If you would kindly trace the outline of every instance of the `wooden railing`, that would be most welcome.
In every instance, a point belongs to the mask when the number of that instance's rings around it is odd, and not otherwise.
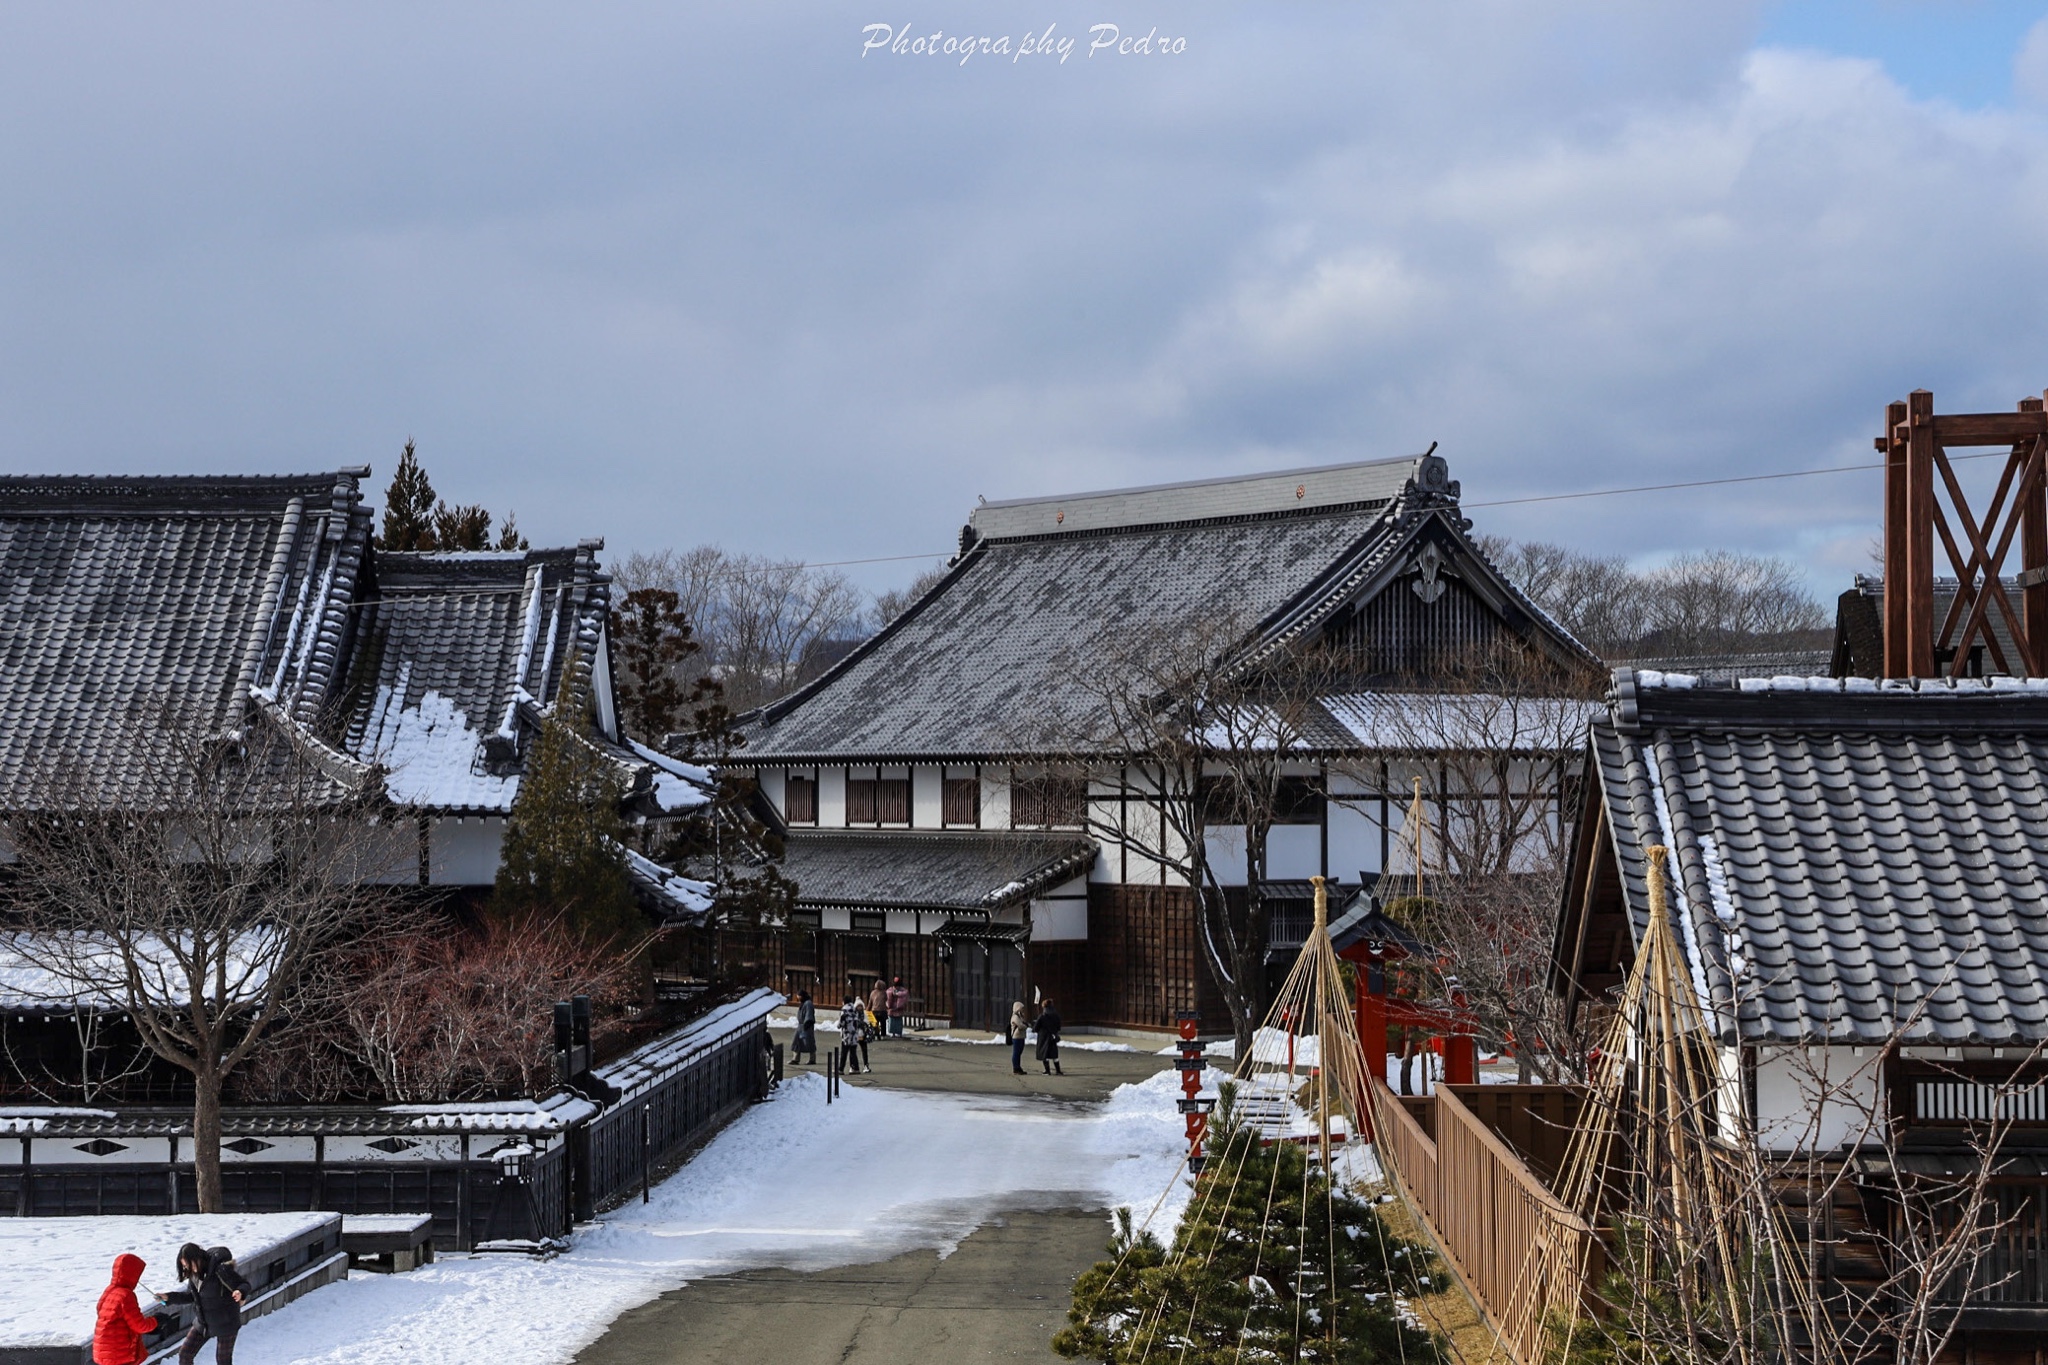
[[[1486,1091],[1470,1099],[1512,1130],[1520,1123],[1533,1141],[1562,1154],[1562,1136],[1549,1137],[1572,1103],[1557,1096],[1560,1087],[1439,1087],[1434,1098],[1434,1141],[1400,1101],[1375,1079],[1375,1111],[1381,1158],[1518,1365],[1540,1365],[1547,1351],[1547,1318],[1555,1311],[1583,1312],[1589,1291],[1602,1271],[1602,1247],[1593,1230],[1561,1203],[1508,1143],[1460,1097],[1467,1091]]]

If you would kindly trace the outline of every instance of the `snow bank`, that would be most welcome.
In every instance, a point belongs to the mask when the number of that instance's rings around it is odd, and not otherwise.
[[[91,1340],[98,1295],[108,1284],[114,1257],[133,1252],[145,1260],[142,1284],[166,1293],[176,1285],[175,1256],[183,1243],[228,1247],[239,1260],[252,1264],[262,1261],[269,1249],[332,1221],[333,1213],[301,1213],[118,1217],[0,1218],[0,1264],[13,1270],[0,1294],[0,1347],[76,1347]],[[150,1294],[138,1293],[146,1313],[149,1309]]]
[[[1133,1207],[1169,1229],[1186,1198],[1177,1074],[1168,1072],[1120,1090],[1103,1106],[1081,1106],[1038,1099],[931,1094],[849,1086],[827,1107],[821,1077],[807,1073],[785,1082],[771,1102],[748,1109],[643,1205],[631,1203],[575,1235],[571,1251],[551,1261],[448,1257],[406,1275],[353,1277],[244,1328],[241,1350],[253,1361],[412,1365],[551,1365],[569,1360],[624,1311],[697,1278],[771,1266],[804,1271],[877,1261],[923,1246],[946,1253],[995,1213],[1033,1207]]]

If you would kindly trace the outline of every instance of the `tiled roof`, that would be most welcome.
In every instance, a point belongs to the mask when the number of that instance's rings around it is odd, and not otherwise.
[[[919,760],[1044,753],[1087,731],[1100,705],[1080,676],[1083,669],[1159,641],[1163,650],[1197,622],[1234,624],[1244,632],[1236,653],[1248,664],[1334,623],[1348,606],[1406,572],[1424,536],[1453,548],[1470,589],[1552,651],[1590,667],[1594,660],[1503,578],[1471,541],[1439,459],[1385,463],[1428,468],[1435,487],[1425,492],[1413,480],[1353,478],[1358,490],[1382,494],[1371,500],[1130,525],[1084,523],[1083,529],[978,539],[970,526],[966,548],[942,582],[814,684],[745,718],[749,763],[842,758]],[[1167,516],[1176,507],[1234,506],[1223,484],[1132,491],[1098,497],[1110,513]],[[1065,509],[1057,499],[1004,506],[981,520],[992,526],[1050,525]],[[1263,497],[1265,479],[1242,482]]]
[[[1096,843],[1078,834],[995,831],[790,832],[780,872],[798,884],[798,904],[961,911],[991,911],[1016,904],[1087,871],[1096,857]]]
[[[317,719],[327,702],[350,631],[350,603],[371,527],[357,487],[360,470],[277,478],[0,478],[0,733],[0,805],[30,800],[39,761],[58,755],[82,759],[104,801],[131,795],[138,772],[129,749],[153,716],[170,706],[204,729],[233,730],[252,696],[273,699],[279,715],[304,724]]]
[[[588,688],[590,664],[607,604],[608,581],[596,571],[595,549],[587,546],[572,550],[448,554],[378,553],[375,560],[375,597],[363,603],[351,670],[344,744],[350,754],[388,769],[387,787],[394,800],[438,809],[485,812],[509,810],[518,782],[512,747],[523,713],[533,716],[556,697],[565,668],[577,668],[575,691]]]
[[[1675,852],[1676,913],[1698,978],[1730,1037],[1760,1041],[1879,1041],[1903,1025],[1911,1042],[2010,1046],[2048,1037],[2048,714],[2048,689],[2013,682],[1881,686],[1862,679],[1784,679],[1740,689],[1682,685],[1621,670],[1608,713],[1593,724],[1592,752],[1632,933],[1638,940],[1648,912],[1644,848],[1661,843]]]

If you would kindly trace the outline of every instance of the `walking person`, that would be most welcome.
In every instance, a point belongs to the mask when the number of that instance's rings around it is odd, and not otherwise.
[[[1040,1061],[1045,1074],[1063,1075],[1059,1052],[1061,1020],[1054,1008],[1051,999],[1042,1002],[1041,1012],[1034,1024],[1037,1040],[1035,1055]]]
[[[809,990],[800,990],[795,1032],[792,1044],[792,1059],[803,1065],[807,1053],[810,1065],[816,1063],[816,1008]]]
[[[900,1039],[904,1037],[905,1018],[910,996],[901,976],[893,977],[890,987],[885,994],[889,1037]]]
[[[234,1267],[232,1255],[224,1246],[208,1250],[188,1242],[178,1252],[177,1269],[186,1287],[166,1295],[165,1302],[192,1302],[197,1307],[197,1321],[189,1330],[178,1355],[179,1365],[191,1365],[208,1338],[215,1342],[217,1365],[233,1365],[234,1347],[241,1323],[241,1306],[250,1286]]]
[[[143,1338],[158,1327],[158,1318],[142,1314],[135,1291],[146,1263],[136,1255],[124,1253],[114,1259],[110,1283],[98,1300],[92,1344],[93,1365],[142,1365],[148,1354]]]
[[[839,1016],[841,1071],[851,1073],[859,1073],[861,1059],[865,1009],[858,996],[849,987]]]
[[[1013,1002],[1007,1029],[1007,1038],[1010,1044],[1012,1069],[1013,1074],[1025,1074],[1021,1061],[1024,1048],[1028,1040],[1029,1026],[1023,1002]]]

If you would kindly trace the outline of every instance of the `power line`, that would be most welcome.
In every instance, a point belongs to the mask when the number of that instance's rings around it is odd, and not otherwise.
[[[1710,487],[1884,469],[1883,461],[1762,474],[1590,490],[1460,503],[1464,509],[1486,508]],[[866,564],[949,558],[953,551],[943,551],[938,553],[885,556],[837,561],[805,561],[806,567],[840,567]],[[1986,451],[1981,453],[1948,456],[1951,462],[1992,458],[2010,458],[2007,451]]]

